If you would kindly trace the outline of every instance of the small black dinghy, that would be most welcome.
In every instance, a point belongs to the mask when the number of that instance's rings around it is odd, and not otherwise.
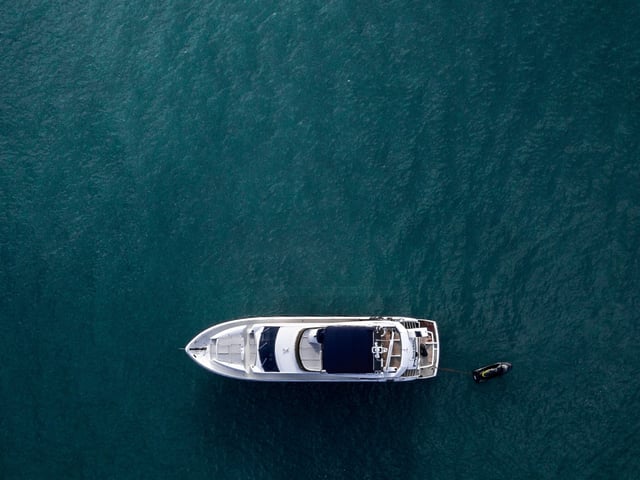
[[[476,383],[480,383],[485,382],[493,378],[501,376],[509,372],[512,368],[512,364],[508,362],[499,362],[493,364],[482,367],[472,371],[473,378]]]

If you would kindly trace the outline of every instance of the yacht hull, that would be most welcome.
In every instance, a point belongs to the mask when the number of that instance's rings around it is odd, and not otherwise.
[[[197,334],[185,347],[186,354],[204,368],[217,374],[232,378],[256,381],[279,382],[373,382],[408,381],[435,377],[438,371],[439,353],[439,341],[436,323],[430,320],[401,317],[291,316],[240,318],[212,326]]]

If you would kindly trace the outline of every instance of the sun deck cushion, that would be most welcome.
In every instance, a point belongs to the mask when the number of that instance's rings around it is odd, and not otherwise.
[[[323,367],[327,373],[374,373],[374,361],[372,352],[374,329],[370,327],[343,327],[335,326],[325,328],[323,347]]]

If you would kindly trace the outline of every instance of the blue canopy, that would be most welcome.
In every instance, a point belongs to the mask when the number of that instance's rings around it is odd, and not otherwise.
[[[374,360],[372,351],[372,347],[374,342],[374,329],[371,327],[354,327],[333,326],[325,328],[323,343],[323,367],[327,373],[374,373]]]

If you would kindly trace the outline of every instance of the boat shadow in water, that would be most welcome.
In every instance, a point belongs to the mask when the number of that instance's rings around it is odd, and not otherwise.
[[[418,425],[413,418],[419,412],[422,417],[425,409],[418,402],[430,385],[420,382],[388,385],[353,383],[273,383],[243,382],[217,377],[204,382],[197,382],[193,420],[194,438],[218,459],[211,465],[213,472],[235,477],[262,478],[340,478],[357,466],[360,478],[395,476],[419,469],[412,439],[419,438]],[[230,465],[237,471],[229,472]]]

